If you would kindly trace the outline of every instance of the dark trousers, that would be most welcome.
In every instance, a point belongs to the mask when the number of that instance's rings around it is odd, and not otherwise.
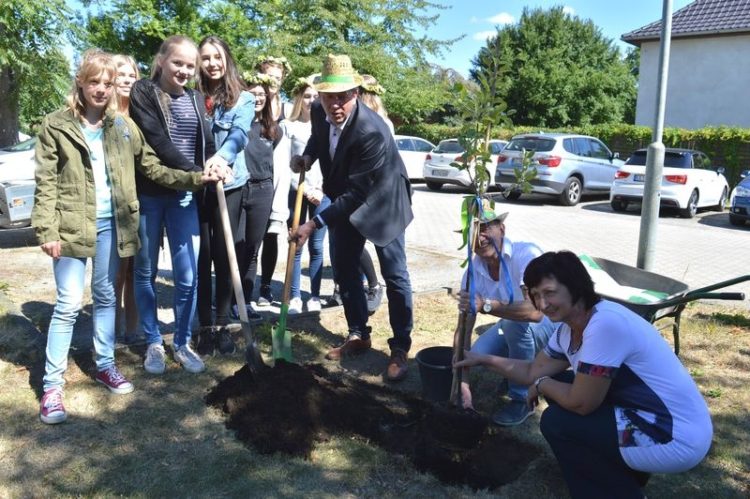
[[[364,248],[365,239],[347,220],[329,228],[335,253],[333,260],[334,271],[339,283],[339,289],[343,303],[349,331],[358,333],[365,339],[368,335],[366,327],[368,314],[365,290],[362,285],[359,267],[361,254]],[[376,248],[381,268],[381,273],[385,281],[388,300],[390,324],[394,335],[389,341],[390,349],[400,349],[408,352],[411,345],[410,335],[413,325],[412,291],[406,263],[405,238],[402,234],[386,246]]]
[[[263,238],[263,242],[261,254],[261,275],[260,282],[261,286],[270,286],[278,259],[278,238],[279,234],[266,232]]]
[[[244,227],[243,236],[243,244],[239,265],[243,283],[243,291],[246,305],[251,302],[257,271],[258,252],[264,237],[270,215],[274,192],[272,180],[268,179],[258,182],[248,182],[243,189],[241,216],[244,222],[240,225]]]
[[[216,317],[215,325],[226,325],[229,321],[229,310],[232,298],[232,287],[229,263],[226,249],[224,231],[216,192],[207,189],[203,193],[198,205],[199,209],[200,231],[200,248],[198,264],[198,284],[197,288],[199,321],[201,326],[212,326],[212,307],[213,291],[211,270],[213,265],[215,271]],[[242,189],[235,189],[225,192],[229,219],[235,245],[235,252],[239,255],[240,245],[237,238],[239,225],[242,195]]]
[[[585,416],[578,415],[563,408],[553,401],[548,401],[549,406],[542,415],[540,425],[541,431],[555,455],[569,489],[570,494],[574,499],[603,498],[640,498],[645,497],[641,489],[651,475],[628,468],[620,453],[613,405],[604,403],[593,412]],[[568,371],[562,375],[572,381],[572,372]],[[569,380],[555,377],[561,381]]]

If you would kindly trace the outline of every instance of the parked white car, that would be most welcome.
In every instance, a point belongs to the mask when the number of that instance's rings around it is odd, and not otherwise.
[[[34,177],[36,165],[34,158],[36,138],[31,138],[15,145],[0,149],[0,228],[21,227],[29,224],[35,187]]]
[[[468,171],[451,166],[452,162],[460,162],[464,149],[459,143],[457,139],[448,139],[440,142],[436,148],[426,156],[423,169],[423,174],[427,187],[432,190],[440,190],[444,184],[449,184],[467,187],[471,184],[470,175]],[[507,144],[508,141],[492,139],[489,143],[491,159],[486,165],[489,176],[489,186],[495,186],[495,171],[498,156]]]
[[[34,154],[36,138],[30,138],[12,146],[5,147],[0,149],[0,182],[14,181],[19,180],[33,180],[36,166],[34,159]]]
[[[399,135],[395,135],[394,138],[396,142],[399,153],[405,165],[410,180],[419,180],[423,179],[422,173],[426,155],[435,148],[434,144],[424,139],[418,137]]]
[[[710,158],[704,153],[696,150],[667,148],[665,152],[664,166],[660,191],[660,203],[662,207],[677,208],[682,217],[691,218],[696,214],[698,208],[711,207],[719,211],[724,211],[729,191],[723,168],[713,169]],[[615,173],[615,179],[610,192],[610,203],[613,211],[625,211],[630,203],[642,203],[645,178],[646,148],[634,152],[622,168]]]

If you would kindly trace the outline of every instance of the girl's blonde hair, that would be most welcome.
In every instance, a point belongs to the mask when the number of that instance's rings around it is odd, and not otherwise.
[[[197,46],[193,40],[183,35],[172,35],[163,41],[158,51],[153,60],[151,72],[151,79],[156,82],[157,95],[167,122],[168,126],[172,124],[171,107],[171,99],[169,95],[161,89],[158,83],[162,73],[160,62],[168,56],[175,46],[186,44],[192,47],[196,53],[195,62],[196,71],[200,69],[199,52]]]
[[[380,96],[385,91],[382,86],[380,86],[376,78],[371,75],[364,74],[362,75],[363,81],[362,85],[360,88],[360,97],[362,101],[366,106],[374,111],[384,118],[388,118],[388,114]]]
[[[132,67],[135,73],[136,82],[140,77],[140,73],[136,62],[134,58],[128,55],[121,54],[117,54],[112,56],[115,65],[118,70],[123,66],[128,66]],[[116,95],[115,100],[118,111],[128,116],[129,99]],[[114,93],[117,94],[116,88]]]
[[[116,72],[116,66],[111,55],[99,49],[89,49],[82,54],[80,65],[76,73],[71,90],[66,98],[66,105],[73,113],[78,120],[82,120],[86,109],[86,104],[83,95],[82,86],[91,79],[99,76],[103,74],[108,75],[114,87]],[[114,89],[106,107],[113,110],[116,106]]]
[[[291,121],[297,121],[302,113],[303,99],[303,95],[308,88],[313,88],[312,77],[306,78],[298,78],[292,91],[293,99],[293,104],[292,109],[288,118]]]
[[[136,80],[140,79],[140,74],[138,66],[134,58],[128,55],[121,54],[117,54],[112,56],[116,66],[118,69],[122,66],[127,65],[131,66],[135,71],[136,76]]]

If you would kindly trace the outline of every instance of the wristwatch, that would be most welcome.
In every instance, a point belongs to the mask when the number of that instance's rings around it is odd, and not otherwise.
[[[487,314],[491,313],[492,309],[493,308],[492,303],[489,299],[485,299],[482,306],[482,312],[486,314]]]

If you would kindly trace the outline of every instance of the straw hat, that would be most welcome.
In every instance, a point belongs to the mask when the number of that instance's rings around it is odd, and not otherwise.
[[[359,87],[363,82],[362,78],[353,68],[349,56],[345,55],[337,55],[329,54],[325,60],[321,76],[315,80],[314,86],[317,91],[323,93],[335,93],[348,91]]]

